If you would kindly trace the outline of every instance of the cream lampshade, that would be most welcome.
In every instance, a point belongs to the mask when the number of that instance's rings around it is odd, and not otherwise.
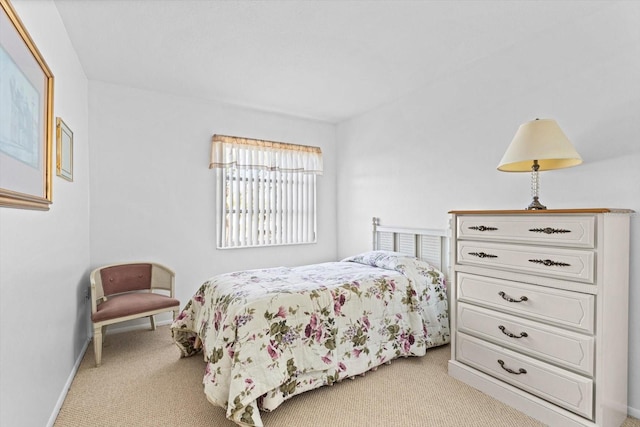
[[[555,121],[551,119],[537,119],[521,125],[499,164],[497,170],[508,172],[532,172],[532,192],[533,200],[527,209],[531,210],[547,208],[538,201],[539,183],[538,171],[557,169],[575,166],[582,163],[582,159],[566,136]]]

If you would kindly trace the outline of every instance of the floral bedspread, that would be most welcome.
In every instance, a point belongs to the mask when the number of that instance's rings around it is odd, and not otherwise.
[[[258,409],[272,410],[294,395],[362,373],[400,356],[423,356],[427,348],[449,343],[449,324],[444,274],[424,262],[392,252],[374,251],[336,262],[289,268],[284,267],[244,271],[215,276],[201,286],[171,326],[173,337],[184,357],[202,352],[207,365],[203,381],[205,393],[209,401],[225,408],[227,418],[242,426],[263,426]]]

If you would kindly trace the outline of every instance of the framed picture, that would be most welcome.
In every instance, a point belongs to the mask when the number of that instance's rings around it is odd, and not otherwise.
[[[69,181],[73,181],[73,133],[59,116],[56,120],[56,171],[57,175]]]
[[[52,200],[52,149],[53,127],[53,76],[37,48],[8,0],[0,0],[0,109],[2,116],[0,123],[0,206],[19,208],[48,210]]]

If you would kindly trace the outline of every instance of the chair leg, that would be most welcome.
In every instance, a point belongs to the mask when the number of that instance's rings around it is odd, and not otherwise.
[[[97,367],[101,366],[102,348],[102,336],[103,328],[99,326],[94,326],[94,335],[93,339],[94,343],[94,351],[96,366]]]
[[[151,330],[155,331],[156,330],[156,326],[154,318],[154,316],[152,315],[148,317],[150,317],[151,326]]]

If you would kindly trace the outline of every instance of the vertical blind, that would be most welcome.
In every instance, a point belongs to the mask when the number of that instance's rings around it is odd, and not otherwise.
[[[231,248],[310,243],[316,242],[316,176],[322,174],[322,151],[317,147],[220,135],[213,135],[210,168],[217,168],[217,248]]]

